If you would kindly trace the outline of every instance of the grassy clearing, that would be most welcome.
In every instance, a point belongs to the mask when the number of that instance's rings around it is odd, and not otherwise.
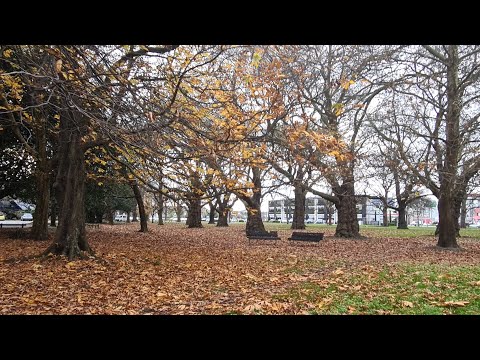
[[[311,314],[480,314],[480,266],[413,265],[402,265],[378,268],[366,265],[362,269],[348,270],[337,269],[325,279],[304,281],[289,289],[288,293],[275,297],[280,301],[295,302],[299,310]]]
[[[380,237],[403,238],[425,237],[430,236],[434,236],[435,227],[410,227],[409,229],[401,230],[393,226],[385,227],[366,225],[360,225],[360,234],[370,237]],[[326,230],[330,232],[335,232],[335,225],[317,224],[307,224],[307,231],[321,231]],[[274,223],[264,222],[267,231],[276,230],[290,230],[291,224],[281,223]],[[475,229],[461,229],[460,235],[463,237],[480,239],[480,229]],[[233,223],[230,225],[235,227],[239,226],[245,226],[245,223]],[[215,225],[206,225],[210,227]]]

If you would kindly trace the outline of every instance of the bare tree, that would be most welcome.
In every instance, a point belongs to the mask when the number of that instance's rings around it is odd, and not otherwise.
[[[403,84],[396,87],[396,92],[405,96],[405,106],[396,110],[389,125],[399,130],[395,138],[390,139],[396,146],[402,159],[414,176],[438,198],[439,221],[438,230],[439,237],[437,245],[443,248],[458,248],[456,239],[459,234],[459,226],[458,222],[462,200],[465,196],[468,184],[480,169],[480,159],[476,153],[480,139],[478,100],[480,69],[478,58],[480,51],[480,46],[450,46],[427,46],[407,48],[396,61],[404,66],[402,72]],[[398,133],[409,133],[409,140],[406,144]],[[385,140],[389,137],[381,134]],[[422,164],[418,167],[418,158]]]

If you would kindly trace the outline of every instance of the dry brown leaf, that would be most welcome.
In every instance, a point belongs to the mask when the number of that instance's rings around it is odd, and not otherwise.
[[[446,307],[463,307],[470,303],[468,302],[470,301],[447,301],[442,304]]]
[[[344,295],[343,291],[360,291],[365,299],[372,299],[380,295],[389,296],[394,301],[395,293],[385,283],[380,290],[370,280],[358,285],[356,276],[365,272],[365,278],[376,277],[388,261],[390,274],[394,274],[396,264],[406,261],[418,263],[479,264],[480,242],[467,240],[461,245],[467,250],[460,253],[441,253],[430,249],[432,238],[420,239],[371,238],[367,241],[337,241],[329,238],[335,231],[334,227],[324,229],[327,239],[319,247],[293,246],[283,239],[275,244],[247,245],[244,227],[186,229],[184,224],[169,224],[162,226],[149,226],[149,233],[138,233],[138,224],[114,225],[102,224],[100,231],[87,231],[88,241],[102,262],[94,258],[68,263],[51,255],[39,264],[38,260],[10,263],[0,263],[1,314],[214,314],[239,313],[286,314],[309,313],[320,310],[328,314],[331,298],[319,299],[317,291],[304,287],[304,283],[312,283],[320,289],[336,287],[335,297]],[[46,242],[28,242],[8,237],[8,233],[0,230],[0,258],[5,259],[39,254],[45,250]],[[467,301],[447,301],[438,291],[434,294],[427,289],[420,293],[433,305],[450,308],[467,306]],[[353,305],[344,312],[362,313],[363,309],[356,309]],[[439,280],[433,283],[443,288],[450,285]],[[470,286],[480,286],[480,281],[471,281]],[[394,311],[379,310],[378,314],[388,314]],[[399,306],[410,307],[398,301]]]
[[[337,269],[331,273],[334,275],[339,276],[344,274],[344,271],[340,268]]]

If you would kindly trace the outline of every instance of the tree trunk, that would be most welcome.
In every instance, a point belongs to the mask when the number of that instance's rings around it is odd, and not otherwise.
[[[140,224],[141,226],[139,231],[142,232],[147,232],[148,230],[147,226],[148,220],[143,201],[142,195],[139,187],[137,183],[132,183],[131,186],[138,206],[140,218]]]
[[[58,170],[55,185],[55,190],[58,195],[59,217],[58,225],[53,244],[45,251],[45,254],[51,253],[60,255],[66,255],[71,260],[84,257],[82,251],[92,254],[94,254],[88,243],[86,238],[85,223],[85,204],[84,200],[86,173],[85,166],[84,151],[81,145],[81,139],[85,126],[85,120],[80,114],[70,111],[66,112],[61,116],[59,138],[59,150],[58,148],[59,161]]]
[[[217,227],[228,227],[228,212],[226,212],[225,215],[221,214],[219,214],[219,218],[217,222]]]
[[[210,211],[209,216],[209,220],[208,224],[215,224],[215,207],[212,202],[209,202]]]
[[[86,214],[86,222],[89,223],[94,223],[95,221],[96,215],[94,211],[87,211]]]
[[[192,198],[194,199],[189,199],[189,208],[187,220],[186,225],[190,228],[202,228],[203,226],[201,222],[201,199],[197,198]]]
[[[461,205],[460,220],[460,228],[466,228],[466,216],[467,214],[466,199],[467,201],[466,196],[462,201]]]
[[[336,237],[355,238],[360,238],[358,220],[357,221],[356,201],[353,183],[353,178],[344,182],[341,186],[332,188],[333,192],[339,200],[339,202],[335,204],[338,216],[337,225],[335,235]]]
[[[101,224],[103,221],[103,217],[104,213],[100,212],[96,213],[95,223]]]
[[[113,210],[108,210],[107,213],[107,220],[109,224],[110,225],[114,225],[114,215],[115,211]]]
[[[457,190],[453,198],[454,202],[453,209],[454,215],[454,221],[456,233],[456,237],[460,237],[460,221],[462,206],[462,205],[465,199],[466,202],[466,187],[464,188],[460,183],[458,186],[457,184]],[[459,186],[460,188],[459,190],[458,188]]]
[[[163,219],[164,205],[164,201],[163,196],[160,192],[159,196],[158,205],[158,225],[164,225]]]
[[[177,222],[181,222],[181,218],[182,208],[180,203],[179,201],[176,205],[175,210],[177,218]]]
[[[457,179],[456,175],[458,168],[460,141],[459,128],[461,109],[461,101],[459,91],[458,66],[459,61],[457,45],[448,45],[447,72],[447,112],[446,117],[445,152],[444,163],[440,173],[440,190],[438,207],[439,213],[439,236],[437,246],[444,248],[459,248],[456,239],[456,231],[458,224],[458,219],[455,219],[455,195],[454,188]]]
[[[408,227],[406,217],[406,204],[402,202],[398,204],[398,220],[397,229],[408,229]]]
[[[138,217],[137,208],[135,205],[135,208],[133,210],[133,217],[132,222],[138,222]]]
[[[126,223],[131,223],[130,217],[131,213],[131,212],[128,211],[127,214],[127,218]]]
[[[55,227],[56,227],[56,203],[54,199],[52,199],[50,209],[50,226]]]
[[[456,240],[456,235],[455,218],[452,203],[454,202],[445,194],[441,194],[438,204],[439,217],[438,232],[439,236],[437,246],[444,248],[457,248],[459,247]]]
[[[385,198],[382,199],[382,219],[383,221],[382,226],[388,226],[388,192],[385,191]]]
[[[32,226],[31,235],[34,240],[48,240],[48,216],[50,193],[50,186],[49,181],[50,177],[48,173],[46,175],[43,171],[39,171],[36,177],[36,200],[35,215]]]
[[[220,202],[218,205],[219,211],[219,217],[217,223],[217,227],[228,227],[228,210],[224,204]]]
[[[261,179],[261,170],[257,167],[252,167],[252,181],[254,185],[254,189],[252,197],[245,197],[244,195],[240,194],[241,199],[243,197],[244,202],[246,206],[247,212],[246,235],[252,235],[256,233],[267,233],[264,226],[261,215],[261,199],[262,197],[261,192],[262,188]]]
[[[382,226],[384,227],[388,227],[388,212],[387,208],[383,208],[382,211]]]
[[[248,216],[247,214],[246,232],[247,236],[252,235],[255,233],[267,233],[264,226],[261,216],[260,206],[256,207],[258,208],[247,208],[247,209]]]
[[[50,196],[50,169],[49,162],[47,158],[47,152],[46,135],[45,131],[38,131],[37,147],[38,151],[37,170],[35,174],[36,186],[36,203],[35,214],[31,231],[31,237],[35,240],[48,240],[48,215]]]
[[[296,180],[294,186],[294,191],[295,199],[294,210],[292,222],[291,229],[305,229],[305,210],[306,194],[306,190],[303,189],[301,181]]]

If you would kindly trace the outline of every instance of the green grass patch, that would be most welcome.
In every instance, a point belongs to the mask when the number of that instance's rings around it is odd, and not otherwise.
[[[425,227],[410,227],[407,229],[398,229],[394,226],[382,227],[383,226],[360,225],[360,234],[368,237],[377,238],[383,237],[400,238],[410,238],[434,236],[435,230],[435,226]],[[333,232],[335,231],[336,225],[319,224],[306,224],[306,231],[318,231],[320,232],[326,230]],[[267,231],[290,230],[291,224],[281,223],[263,222]],[[462,237],[467,238],[480,239],[480,229],[470,229],[461,229],[460,233]],[[245,227],[245,223],[240,223],[231,223],[230,226],[237,227]]]
[[[378,269],[370,267],[329,274],[326,278],[303,282],[289,289],[288,293],[274,297],[280,301],[293,302],[300,311],[313,314],[480,314],[480,266],[417,265],[397,265]]]

